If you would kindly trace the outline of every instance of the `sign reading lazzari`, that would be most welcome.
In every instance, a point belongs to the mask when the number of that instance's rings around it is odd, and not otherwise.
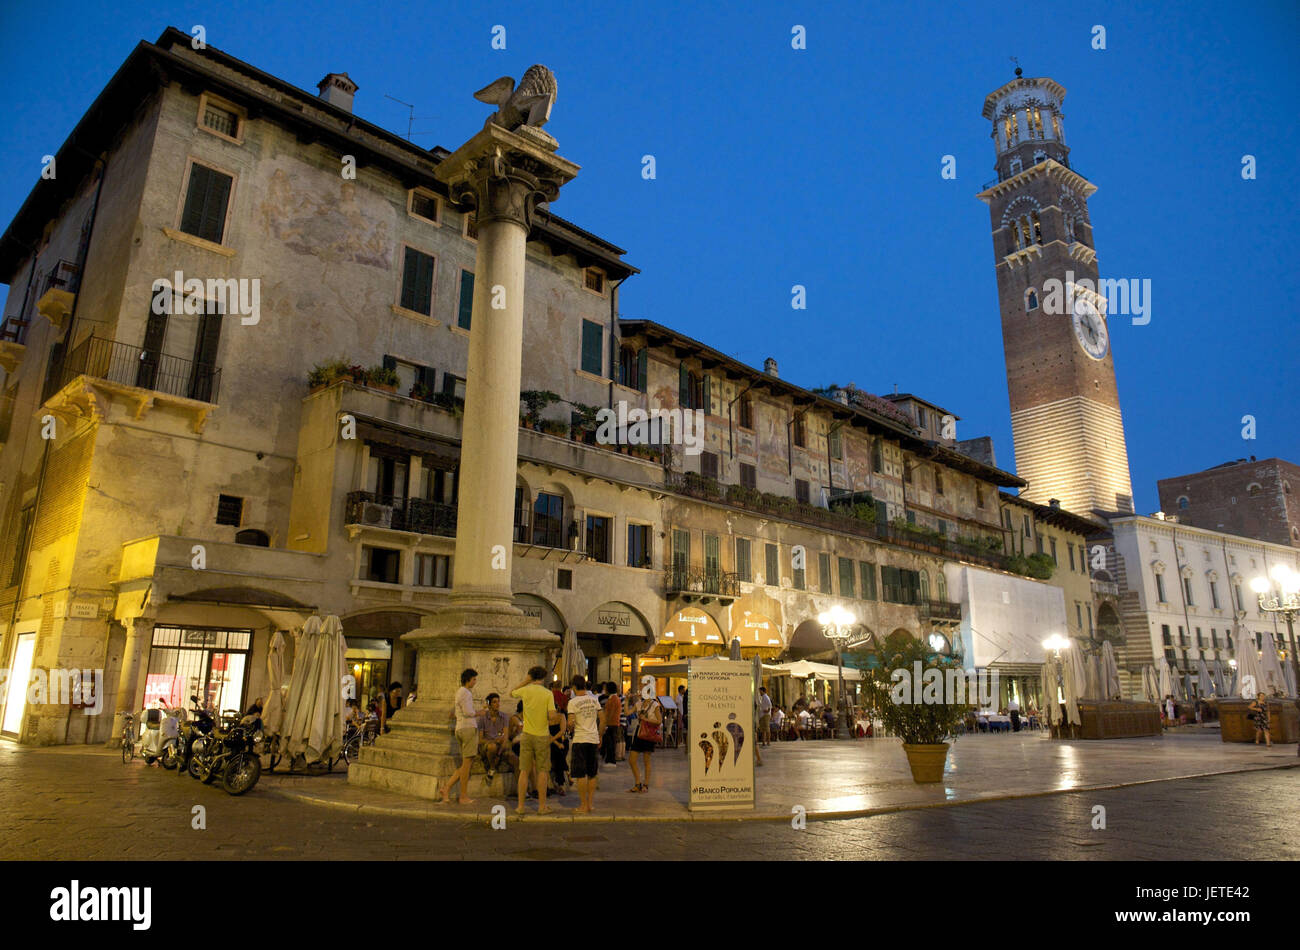
[[[754,807],[754,701],[753,668],[750,662],[719,659],[696,659],[691,661],[688,671],[688,730],[685,734],[690,756],[690,786],[689,809],[694,810],[749,808]]]

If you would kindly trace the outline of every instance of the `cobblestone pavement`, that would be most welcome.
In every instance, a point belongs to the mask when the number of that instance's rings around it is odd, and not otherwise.
[[[509,820],[504,830],[493,830],[481,821],[436,821],[362,814],[290,800],[267,782],[241,798],[138,761],[124,766],[115,753],[82,748],[31,750],[0,742],[0,859],[117,860],[178,859],[634,859],[911,859],[1192,860],[1300,860],[1300,817],[1293,806],[1300,773],[1290,768],[1156,782],[1122,788],[915,809],[850,820],[812,821],[799,831],[786,822],[620,822],[592,825]],[[206,808],[206,831],[191,828],[194,805]],[[1092,830],[1095,805],[1105,806],[1106,830]],[[319,782],[341,782],[340,776],[321,776]]]

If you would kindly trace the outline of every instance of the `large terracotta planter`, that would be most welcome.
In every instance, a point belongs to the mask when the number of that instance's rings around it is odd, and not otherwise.
[[[915,745],[904,743],[903,745],[915,783],[937,783],[943,780],[946,759],[949,743]]]

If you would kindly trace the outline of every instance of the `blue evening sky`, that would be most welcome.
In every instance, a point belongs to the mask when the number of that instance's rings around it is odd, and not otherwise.
[[[555,205],[556,212],[624,248],[641,273],[623,287],[622,313],[675,327],[754,366],[774,355],[783,377],[807,386],[852,382],[874,392],[916,392],[960,415],[958,437],[992,434],[1003,467],[1013,458],[987,208],[974,196],[992,175],[993,149],[981,110],[985,95],[1013,78],[1013,55],[1030,76],[1050,76],[1066,87],[1065,122],[1074,165],[1099,188],[1089,205],[1102,276],[1150,278],[1154,302],[1149,326],[1113,317],[1111,329],[1137,508],[1156,510],[1155,480],[1249,455],[1300,458],[1296,436],[1300,203],[1293,172],[1300,158],[1300,7],[1291,2],[1030,4],[979,3],[645,3],[575,4],[352,2],[101,3],[56,1],[0,11],[0,46],[9,112],[0,146],[0,222],[8,224],[39,174],[41,156],[56,149],[138,40],[154,40],[165,26],[205,25],[209,44],[312,92],[326,71],[347,71],[360,87],[354,109],[363,118],[404,134],[408,111],[384,95],[415,104],[415,142],[453,148],[479,128],[489,110],[470,95],[491,80],[541,61],[556,71],[560,94],[548,129],[583,170]],[[1257,156],[1258,179],[1241,179],[1242,155]],[[790,309],[794,284],[807,287],[807,311]],[[490,49],[491,29],[506,26],[507,50]],[[807,30],[807,50],[791,50],[793,25]],[[956,156],[957,180],[941,179],[940,161]],[[1091,49],[1093,25],[1106,27],[1106,50]],[[1255,441],[1241,438],[1246,414],[1258,420]],[[645,154],[656,159],[657,179],[641,178]]]

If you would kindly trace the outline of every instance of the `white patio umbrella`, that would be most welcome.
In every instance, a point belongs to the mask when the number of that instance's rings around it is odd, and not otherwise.
[[[1222,662],[1219,658],[1215,658],[1213,665],[1213,676],[1215,692],[1215,696],[1227,696],[1229,693]]]
[[[1079,693],[1078,684],[1082,679],[1082,664],[1063,658],[1062,669],[1062,688],[1066,710],[1066,717],[1069,723],[1076,725],[1082,724],[1078,706]]]
[[[1192,685],[1192,679],[1190,670],[1186,670],[1183,675],[1182,690],[1184,695],[1183,698],[1190,702],[1194,699],[1194,691]]]
[[[1264,672],[1252,636],[1248,631],[1242,630],[1236,639],[1237,678],[1233,693],[1244,698],[1251,698],[1265,686]]]
[[[738,661],[742,659],[741,646],[739,639],[734,636],[729,643],[729,660]]]
[[[1057,695],[1057,675],[1058,667],[1050,657],[1043,664],[1041,675],[1041,680],[1043,688],[1043,710],[1050,725],[1057,725],[1061,720],[1060,707]]]
[[[1289,691],[1279,658],[1272,632],[1264,632],[1262,651],[1260,660],[1266,687],[1270,693],[1274,692],[1285,694]]]
[[[1286,695],[1294,697],[1300,695],[1297,689],[1297,685],[1294,668],[1291,663],[1287,663],[1283,669],[1284,674],[1287,684],[1287,690]]]
[[[1104,693],[1103,698],[1108,700],[1120,697],[1122,690],[1117,662],[1115,658],[1113,647],[1110,641],[1104,641],[1102,651],[1101,662],[1103,671]]]
[[[280,734],[284,716],[284,654],[286,647],[283,635],[280,631],[276,631],[272,639],[268,653],[267,665],[268,669],[268,694],[265,701],[262,715],[264,732],[268,735]]]
[[[282,731],[285,753],[290,761],[302,754],[309,762],[332,759],[341,750],[343,730],[342,703],[343,677],[346,671],[344,642],[341,623],[335,615],[320,619],[314,616],[308,619],[297,645],[294,671],[285,705]]]
[[[1144,670],[1143,677],[1145,693],[1148,700],[1152,702],[1159,703],[1161,698],[1159,691],[1159,682],[1155,667],[1149,664]]]
[[[1203,657],[1198,660],[1198,668],[1199,688],[1202,697],[1208,697],[1214,693],[1214,685],[1207,665]]]
[[[1163,703],[1166,696],[1172,695],[1174,691],[1174,681],[1173,672],[1166,659],[1162,658],[1158,670],[1158,694],[1157,701]]]
[[[1063,652],[1062,658],[1064,663],[1073,673],[1074,692],[1075,702],[1081,698],[1094,698],[1096,691],[1090,691],[1088,664],[1077,642],[1073,640],[1069,649]]]
[[[575,675],[587,675],[587,661],[583,652],[578,645],[575,631],[569,627],[563,637],[559,672],[561,679],[561,687],[567,686]]]

